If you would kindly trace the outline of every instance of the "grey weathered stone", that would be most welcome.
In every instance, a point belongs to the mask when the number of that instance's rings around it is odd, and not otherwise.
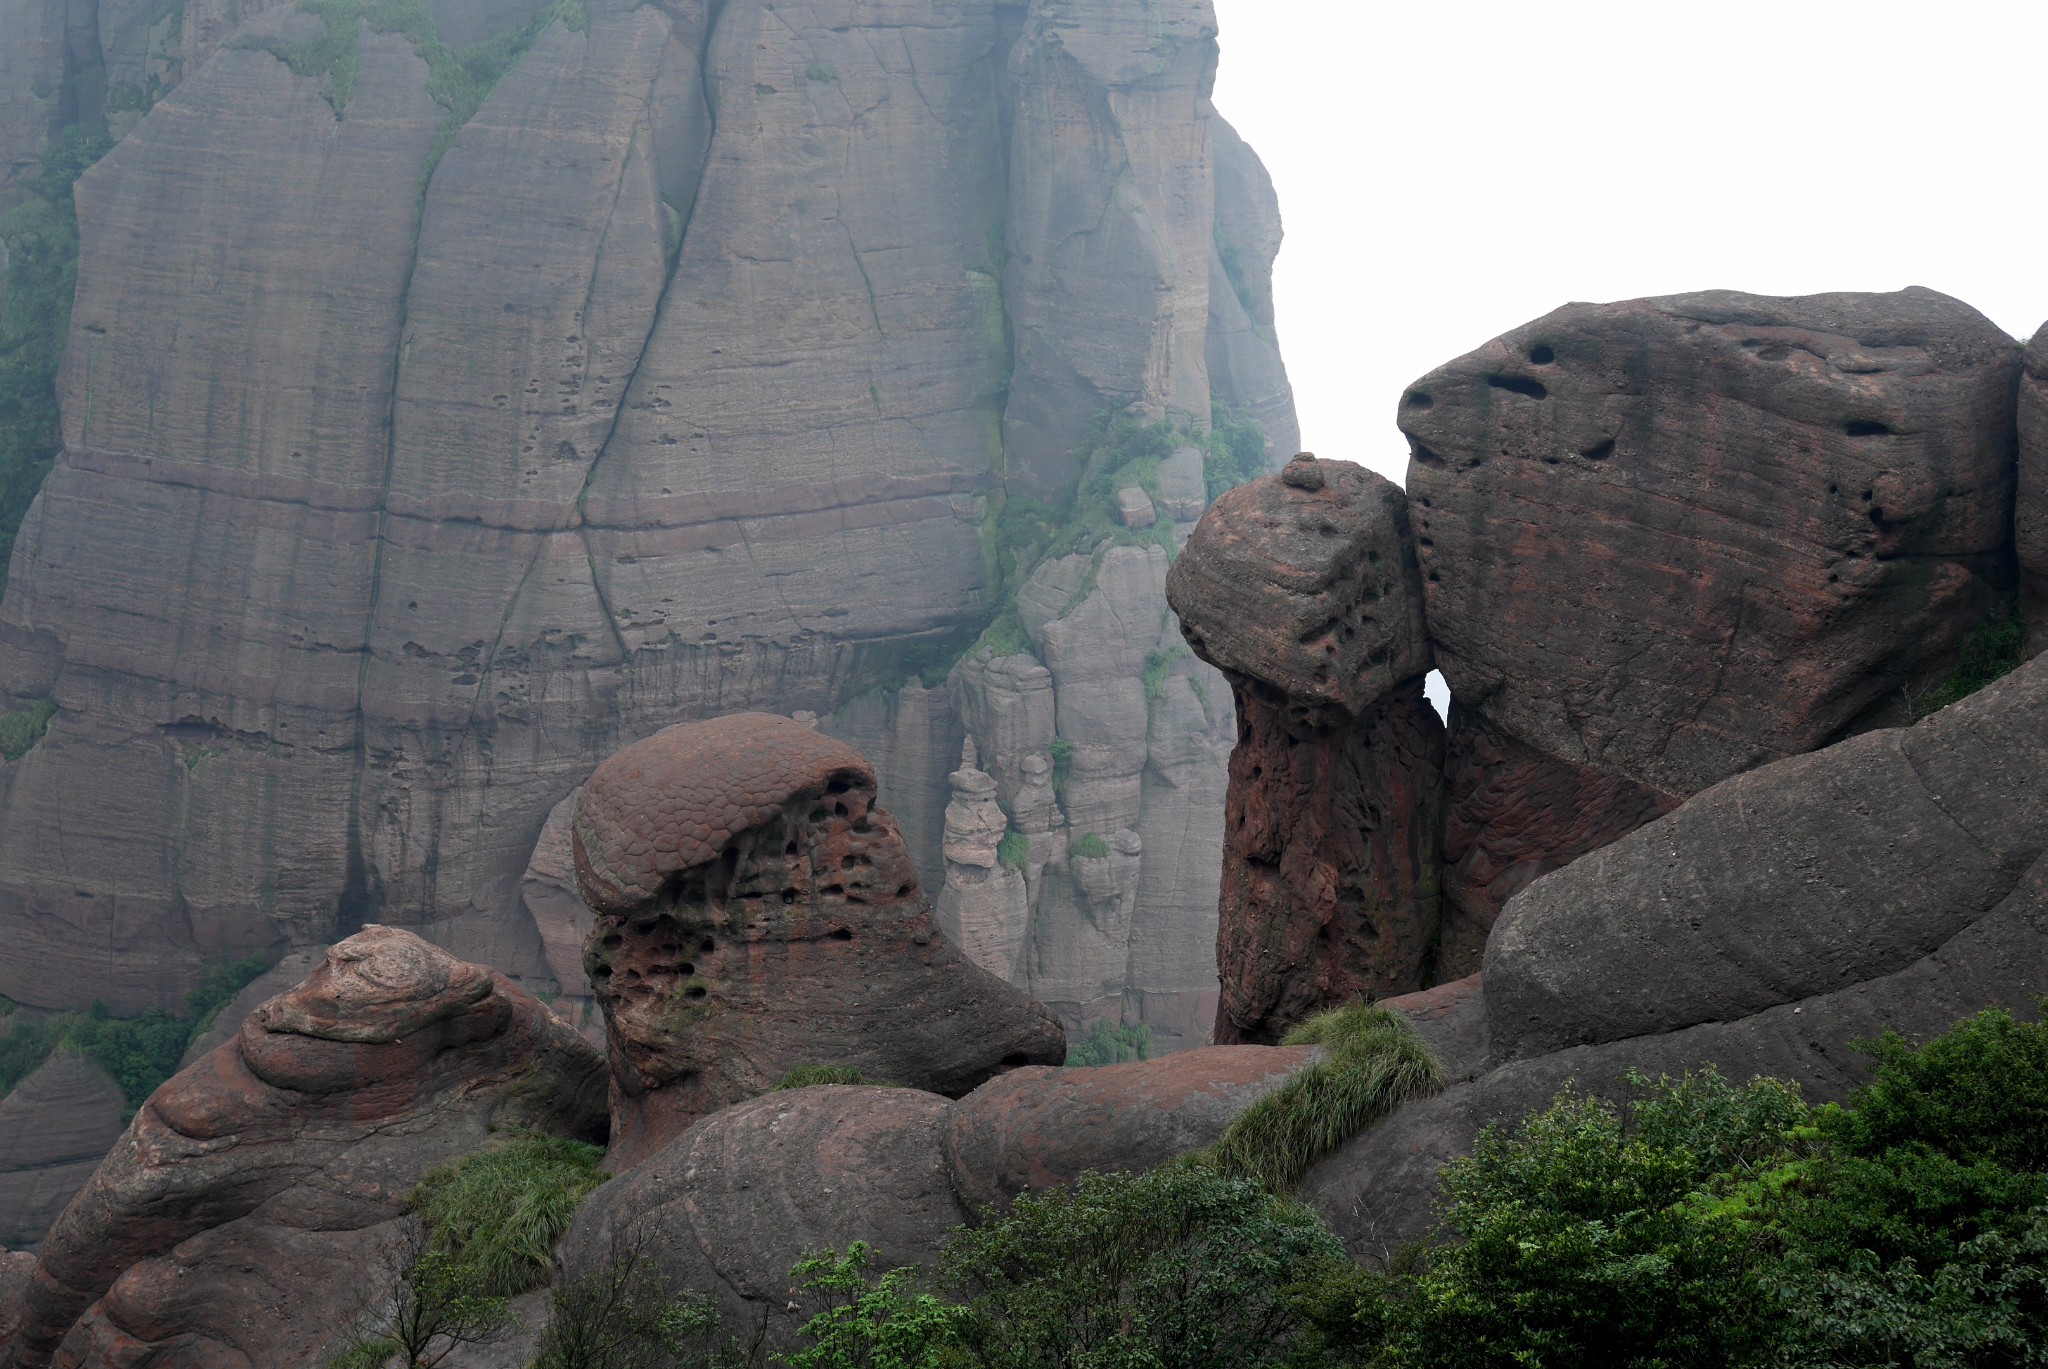
[[[22,1248],[38,1245],[51,1223],[88,1179],[125,1126],[125,1101],[119,1086],[94,1064],[69,1051],[59,1051],[15,1086],[0,1103],[0,1246]]]
[[[2018,401],[2019,457],[2014,532],[2021,579],[2022,610],[2028,622],[2028,650],[2031,655],[2048,645],[2048,323],[2033,336],[2025,354]]]

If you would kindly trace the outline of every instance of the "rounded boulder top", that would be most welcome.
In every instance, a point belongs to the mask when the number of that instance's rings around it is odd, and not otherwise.
[[[742,713],[705,721],[676,725],[616,753],[595,771],[578,802],[572,825],[577,881],[586,903],[599,914],[626,912],[651,900],[672,876],[715,860],[734,837],[767,822],[795,797],[859,788],[872,796],[877,784],[872,766],[859,752],[792,719],[772,714]]]

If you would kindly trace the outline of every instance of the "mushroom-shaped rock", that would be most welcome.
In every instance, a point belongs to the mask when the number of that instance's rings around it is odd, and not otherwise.
[[[1353,463],[1321,460],[1303,453],[1278,476],[1261,478],[1222,495],[1203,517],[1167,576],[1167,593],[1191,649],[1234,679],[1255,681],[1285,706],[1305,731],[1333,722],[1332,711],[1357,718],[1396,686],[1428,672],[1430,659],[1422,612],[1423,598],[1404,495],[1397,486]]]
[[[2048,324],[2043,324],[2026,350],[2018,404],[2019,462],[2014,528],[2024,602],[2022,608],[2029,627],[2028,651],[2035,654],[2048,644]]]
[[[1144,1170],[1215,1142],[1240,1112],[1284,1083],[1317,1056],[1313,1047],[1220,1046],[1194,1049],[1147,1061],[1087,1069],[1022,1069],[998,1077],[953,1105],[943,1132],[945,1157],[954,1189],[971,1207],[998,1204],[1024,1193],[1068,1183],[1088,1171]]]
[[[1376,997],[1419,989],[1439,930],[1438,830],[1445,735],[1422,690],[1430,658],[1422,620],[1422,596],[1405,498],[1397,487],[1356,465],[1301,455],[1283,470],[1223,495],[1204,515],[1168,577],[1168,594],[1192,650],[1221,669],[1233,687],[1239,736],[1230,764],[1217,945],[1221,991],[1214,1035],[1216,1042],[1276,1042],[1298,1021],[1362,993]]]
[[[859,752],[784,717],[742,714],[673,727],[616,754],[590,777],[572,823],[579,888],[598,919],[585,945],[586,972],[606,1019],[613,1070],[613,1164],[635,1164],[691,1121],[767,1089],[798,1064],[825,1063],[854,1067],[870,1077],[958,1096],[1005,1067],[1063,1060],[1064,1036],[1055,1018],[1023,993],[970,963],[940,935],[894,820],[876,805],[877,778]]]
[[[582,1278],[632,1250],[655,1263],[673,1286],[709,1291],[720,1301],[729,1326],[764,1331],[770,1348],[789,1348],[810,1310],[790,1270],[805,1255],[866,1240],[884,1267],[933,1262],[947,1232],[970,1216],[949,1185],[940,1143],[950,1101],[915,1089],[825,1086],[774,1092],[707,1117],[586,1200],[560,1250],[564,1278]]]
[[[461,962],[406,931],[374,926],[334,946],[307,980],[249,1014],[235,1036],[158,1089],[48,1235],[23,1301],[19,1328],[0,1363],[41,1367],[62,1344],[61,1363],[96,1368],[147,1363],[282,1365],[305,1363],[384,1292],[410,1237],[405,1198],[425,1171],[482,1147],[493,1130],[521,1126],[595,1141],[605,1128],[603,1057],[535,998],[487,969]]]
[[[1967,304],[1918,288],[1895,293],[1771,298],[1724,292],[1561,308],[1416,381],[1400,399],[1399,422],[1411,445],[1408,491],[1435,655],[1456,699],[1511,736],[1568,762],[1594,765],[1681,799],[1745,768],[1817,748],[1885,716],[1903,691],[1946,669],[1958,642],[1989,613],[2013,515],[2013,395],[2020,361],[2012,339]]]

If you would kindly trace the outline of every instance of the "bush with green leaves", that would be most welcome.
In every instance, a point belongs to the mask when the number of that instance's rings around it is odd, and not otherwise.
[[[984,1212],[982,1225],[957,1229],[948,1239],[937,1271],[896,1270],[873,1282],[865,1275],[866,1247],[821,1254],[797,1268],[811,1291],[825,1293],[829,1304],[803,1328],[809,1347],[790,1360],[797,1369],[1155,1369],[1255,1369],[1328,1363],[1326,1341],[1303,1309],[1301,1293],[1350,1268],[1341,1246],[1311,1210],[1247,1180],[1226,1178],[1198,1164],[1178,1163],[1143,1174],[1085,1175],[1070,1186],[1019,1197],[1006,1213]]]
[[[1090,1068],[1140,1061],[1150,1058],[1153,1043],[1151,1028],[1144,1024],[1131,1025],[1100,1019],[1091,1024],[1088,1033],[1078,1041],[1069,1044],[1064,1063],[1067,1067]]]
[[[411,1194],[411,1206],[425,1227],[431,1250],[452,1260],[454,1270],[481,1296],[510,1297],[547,1284],[552,1248],[566,1231],[581,1201],[609,1177],[601,1167],[604,1152],[598,1147],[563,1138],[527,1133],[429,1172]]]
[[[615,1237],[602,1263],[593,1271],[555,1287],[549,1321],[540,1341],[533,1369],[749,1369],[764,1362],[762,1326],[746,1344],[728,1332],[716,1301],[701,1293],[671,1287],[650,1255],[648,1237],[623,1234]]]
[[[1995,607],[1990,617],[1966,635],[1951,673],[1915,701],[1915,716],[1924,717],[1975,693],[2014,670],[2025,661],[2026,624],[2013,601],[2009,597]]]
[[[468,1271],[448,1255],[432,1250],[422,1251],[408,1264],[389,1302],[379,1310],[343,1351],[329,1358],[325,1369],[383,1369],[395,1363],[405,1369],[433,1369],[465,1346],[488,1343],[501,1337],[509,1327],[510,1312],[507,1300],[478,1293]]]

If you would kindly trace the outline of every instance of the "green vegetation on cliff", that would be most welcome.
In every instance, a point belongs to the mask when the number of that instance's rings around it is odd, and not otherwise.
[[[153,1009],[133,1018],[115,1018],[98,1002],[90,1010],[31,1020],[26,1011],[12,1011],[0,1036],[0,1098],[8,1093],[59,1049],[72,1051],[95,1063],[119,1085],[130,1114],[175,1072],[190,1042],[209,1029],[222,1008],[269,967],[261,955],[205,970],[200,986],[187,993],[187,1013],[177,1016]]]
[[[17,530],[62,445],[56,379],[66,343],[77,274],[79,242],[72,190],[79,176],[105,153],[109,145],[104,129],[75,126],[66,130],[43,156],[28,199],[0,218],[0,243],[5,245],[6,268],[0,275],[0,584],[3,588]]]
[[[2011,599],[1999,604],[1989,619],[1971,631],[1962,644],[1957,662],[1949,675],[1914,702],[1916,716],[1923,717],[1971,695],[2016,669],[2025,659],[2026,624]]]
[[[1092,1023],[1086,1036],[1069,1045],[1063,1065],[1073,1068],[1092,1068],[1147,1060],[1152,1056],[1153,1040],[1151,1028],[1144,1024],[1128,1025],[1103,1019]]]
[[[548,1282],[552,1248],[565,1232],[583,1198],[610,1177],[601,1169],[602,1148],[540,1134],[527,1134],[427,1173],[409,1200],[429,1234],[429,1248],[451,1258],[474,1292],[493,1297],[513,1296]]]

